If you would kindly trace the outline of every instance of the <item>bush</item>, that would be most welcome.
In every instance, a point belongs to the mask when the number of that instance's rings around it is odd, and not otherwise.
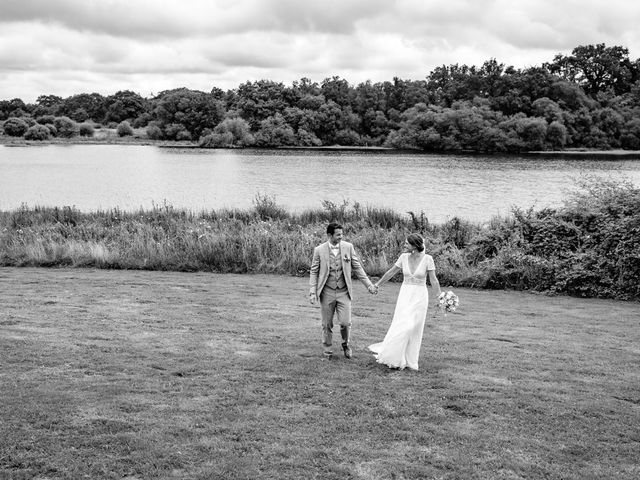
[[[443,225],[442,225],[441,230],[442,240],[445,244],[450,243],[454,245],[459,249],[463,249],[469,244],[474,233],[475,233],[473,224],[457,217],[454,217]]]
[[[49,124],[53,124],[55,120],[55,116],[51,115],[44,115],[36,118],[37,123],[41,124],[42,125]]]
[[[171,140],[178,140],[178,137],[184,134],[183,132],[188,132],[183,124],[176,123],[172,123],[174,124],[169,124],[164,127],[164,138]]]
[[[335,144],[343,146],[349,146],[358,145],[361,140],[359,135],[354,131],[350,129],[339,130],[336,134],[335,139]]]
[[[47,128],[51,136],[55,137],[56,135],[57,137],[57,131],[56,127],[52,124],[44,124],[45,128]]]
[[[192,136],[190,132],[186,130],[180,130],[176,135],[175,139],[178,141],[190,141],[192,140]]]
[[[296,136],[297,140],[297,144],[301,146],[321,146],[322,144],[321,140],[317,137],[314,133],[300,127]]]
[[[555,121],[548,125],[546,136],[546,141],[548,145],[552,148],[559,149],[563,148],[567,142],[567,131],[566,127],[562,124],[556,121]]]
[[[123,121],[117,126],[116,131],[119,137],[132,136],[133,136],[134,132],[133,128],[131,126],[128,121]]]
[[[37,124],[29,128],[23,137],[28,140],[32,140],[41,141],[49,139],[50,135],[50,129],[46,126]]]
[[[255,141],[254,137],[251,135],[249,125],[245,120],[239,117],[225,118],[220,124],[215,127],[212,134],[202,137],[199,144],[204,148],[211,147],[244,147],[252,145]]]
[[[58,137],[66,138],[70,138],[78,135],[79,130],[78,126],[76,122],[67,117],[63,116],[64,117],[56,117],[54,121],[54,125],[56,129]]]
[[[155,124],[151,124],[147,126],[146,130],[146,134],[149,139],[158,140],[163,138],[163,134],[161,128]]]
[[[275,114],[277,115],[269,117],[261,122],[259,130],[255,136],[255,141],[258,146],[271,147],[294,145],[296,140],[293,128],[288,124],[280,114]]]
[[[148,112],[144,112],[139,116],[135,119],[133,121],[132,126],[135,128],[141,128],[146,127],[150,123],[152,119],[152,115]]]
[[[24,135],[27,131],[29,129],[29,125],[21,118],[16,117],[12,117],[8,119],[3,123],[4,134],[15,137],[20,137]]]
[[[93,125],[89,123],[83,123],[79,125],[79,135],[85,137],[93,137],[95,130]]]
[[[277,204],[275,196],[263,195],[257,194],[253,201],[256,212],[259,218],[264,221],[282,219],[288,218],[289,214],[285,209]]]
[[[199,147],[204,148],[225,148],[232,147],[234,138],[232,132],[225,132],[223,133],[212,133],[204,136],[200,138],[199,143]]]

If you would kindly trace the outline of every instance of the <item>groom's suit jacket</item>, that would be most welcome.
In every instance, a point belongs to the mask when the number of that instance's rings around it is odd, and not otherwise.
[[[313,258],[310,269],[310,291],[316,294],[319,298],[328,278],[330,267],[331,255],[329,242],[328,241],[314,248]],[[345,241],[340,241],[340,255],[344,278],[347,286],[349,298],[353,298],[352,287],[352,272],[367,288],[372,284],[364,270],[352,244]]]

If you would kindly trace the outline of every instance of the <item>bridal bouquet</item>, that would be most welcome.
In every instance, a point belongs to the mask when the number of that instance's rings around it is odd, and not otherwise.
[[[442,293],[438,297],[438,309],[444,313],[444,314],[455,311],[459,304],[458,296],[453,293],[454,292],[450,290]]]

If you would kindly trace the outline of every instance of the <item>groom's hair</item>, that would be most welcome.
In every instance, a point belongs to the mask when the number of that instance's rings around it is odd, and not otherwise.
[[[336,222],[332,222],[327,225],[326,233],[329,235],[333,235],[335,231],[335,230],[342,229],[343,229],[342,225],[341,225]]]

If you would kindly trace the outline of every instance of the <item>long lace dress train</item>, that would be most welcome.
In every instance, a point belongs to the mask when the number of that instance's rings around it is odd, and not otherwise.
[[[435,269],[433,258],[425,254],[413,273],[409,268],[409,253],[403,253],[396,263],[397,268],[402,268],[404,278],[398,296],[392,322],[382,342],[374,344],[368,347],[375,355],[377,362],[393,368],[418,370],[418,362],[429,298],[426,284],[427,272]]]

